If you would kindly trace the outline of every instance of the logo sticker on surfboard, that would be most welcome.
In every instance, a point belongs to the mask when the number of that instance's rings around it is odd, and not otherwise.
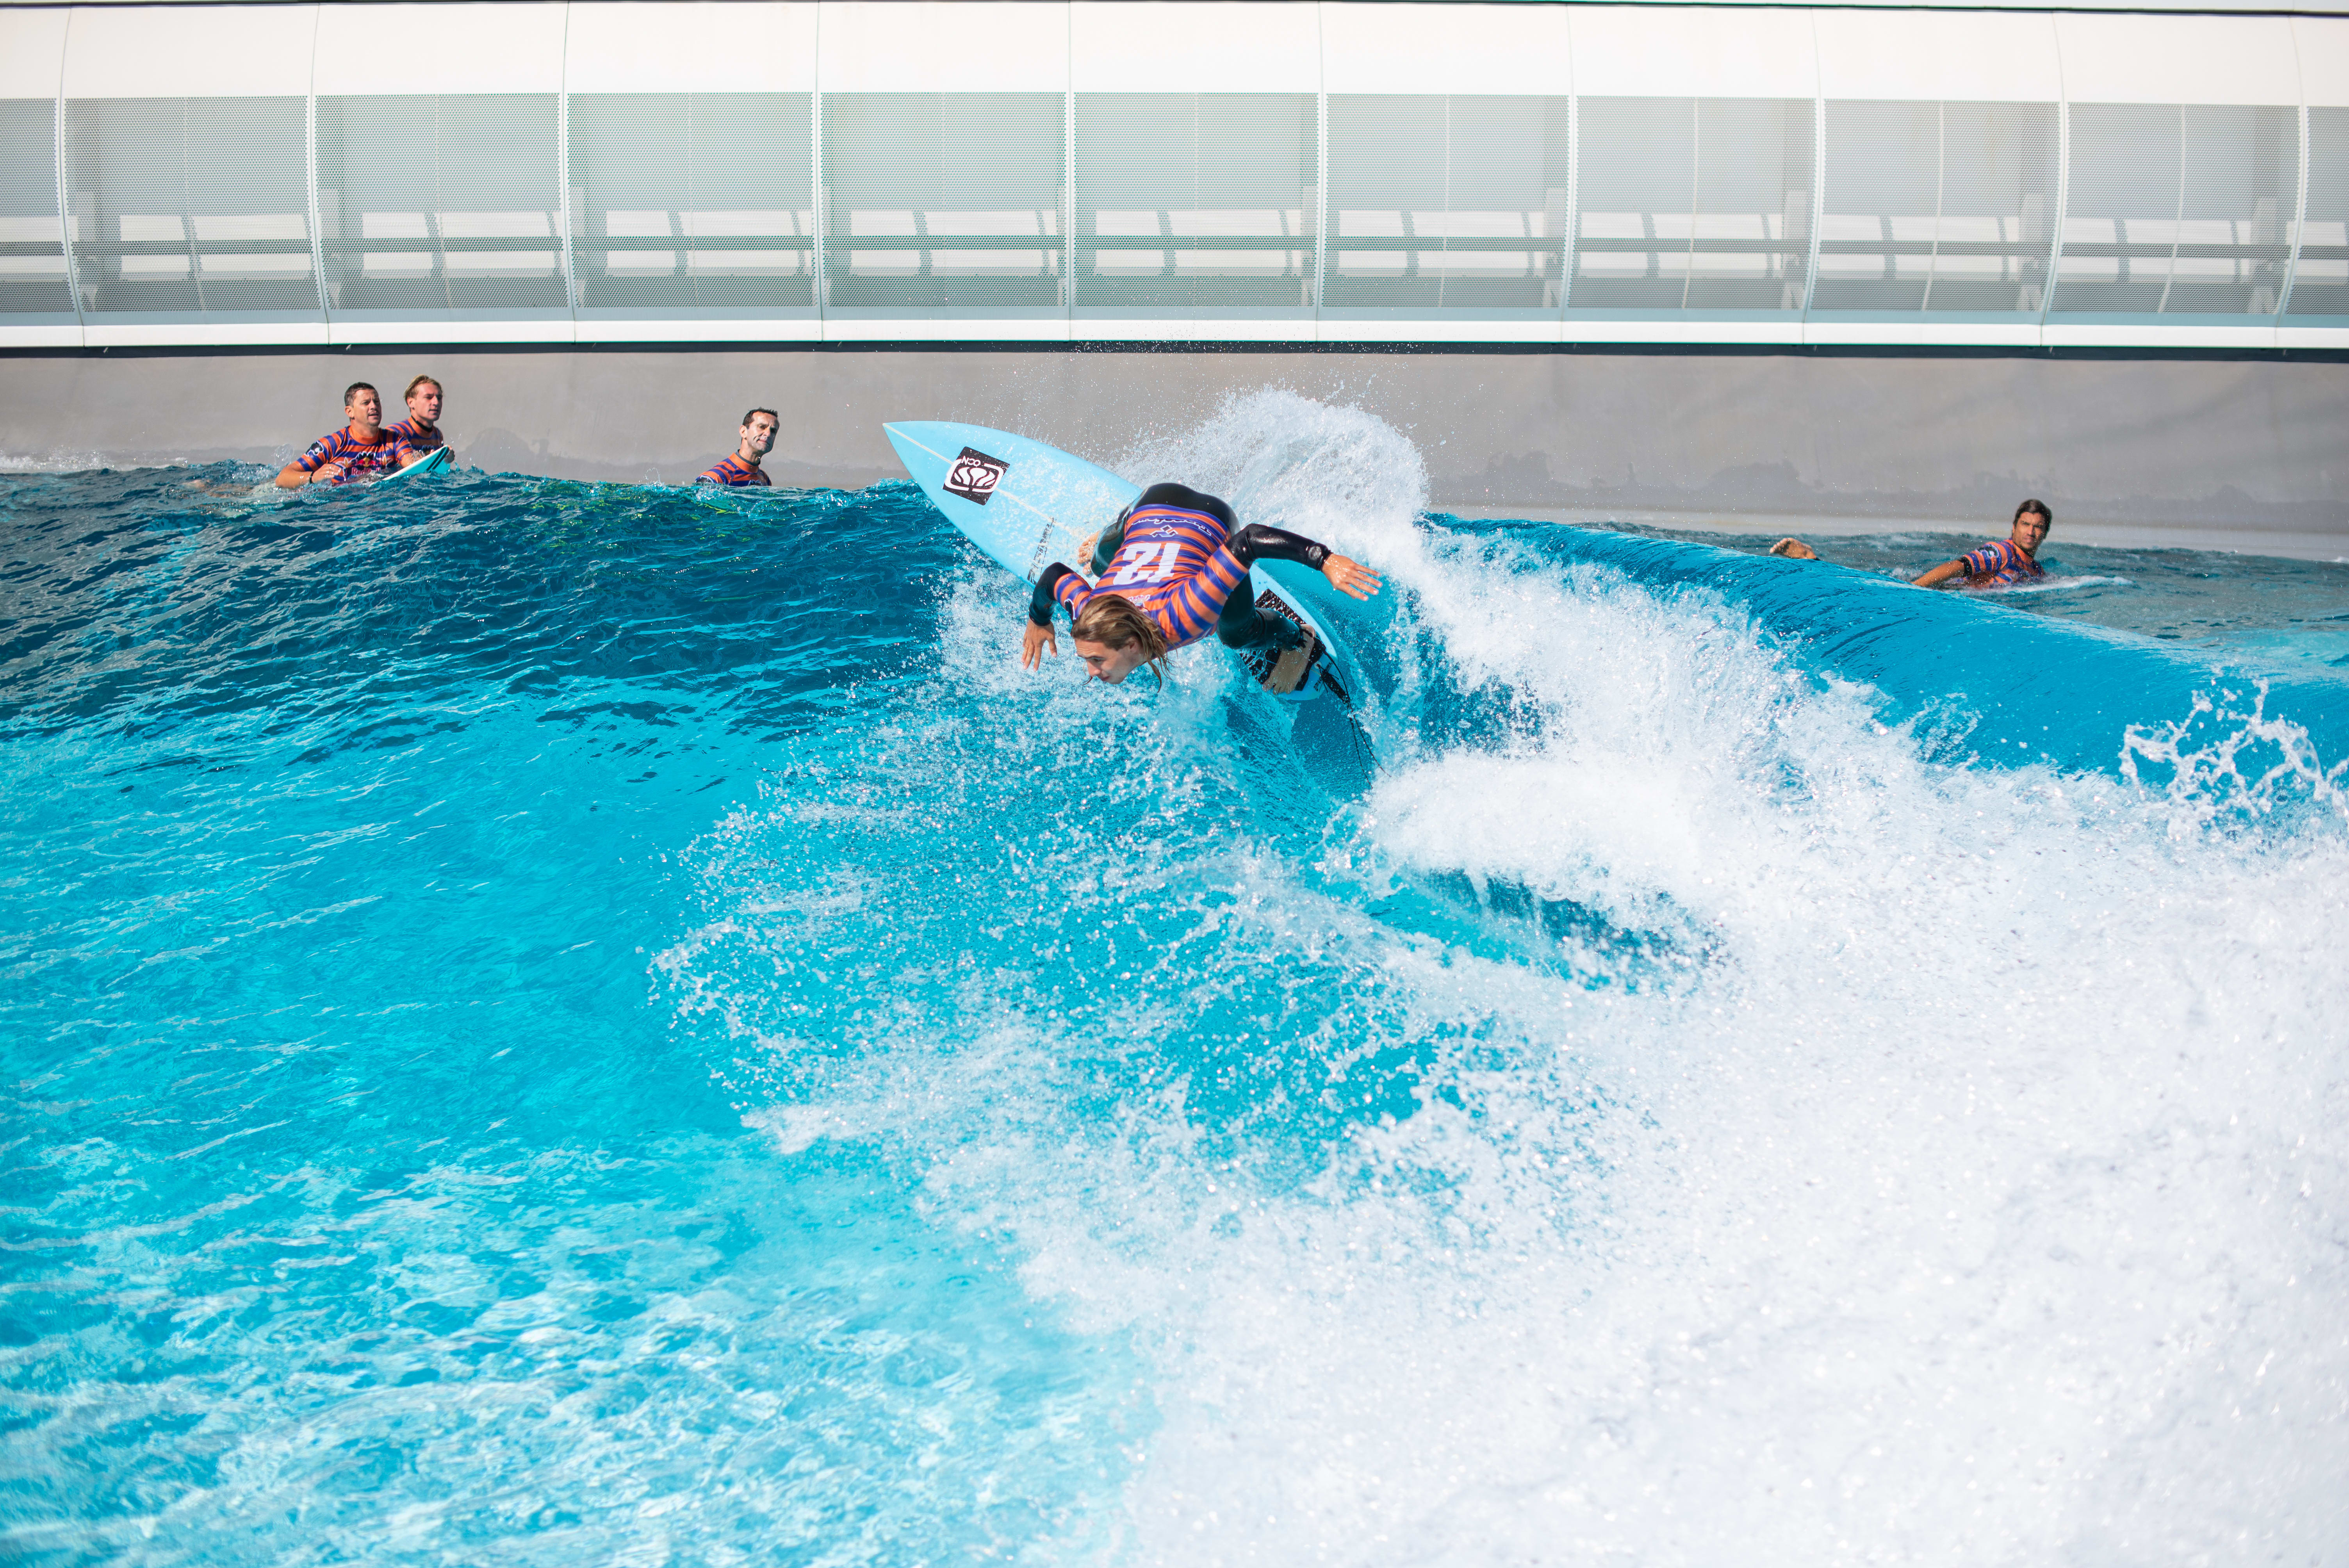
[[[1009,464],[966,446],[953,464],[942,488],[946,491],[983,506],[987,504],[999,481],[1008,471]]]

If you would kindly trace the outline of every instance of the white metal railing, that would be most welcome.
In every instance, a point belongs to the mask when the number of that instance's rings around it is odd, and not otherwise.
[[[321,93],[319,57],[329,28],[347,25],[348,7],[169,7],[153,13],[151,58],[115,39],[77,39],[75,24],[90,7],[75,8],[38,59],[29,45],[0,69],[0,98],[10,96],[9,80],[46,78],[55,91],[49,184],[56,193],[62,309],[0,311],[0,346],[157,343],[466,341],[612,341],[720,337],[746,341],[905,340],[930,338],[1321,341],[1368,340],[1573,342],[1587,341],[2062,345],[2065,343],[2349,347],[2349,321],[2292,318],[2292,294],[2311,197],[2310,102],[2349,102],[2349,83],[2327,77],[2348,56],[2349,20],[2191,17],[2203,31],[2163,33],[2166,18],[2044,18],[2056,129],[2039,299],[2003,311],[1939,311],[1924,306],[1912,310],[1857,311],[1821,306],[1822,243],[1868,258],[1863,242],[1828,241],[1826,225],[1847,153],[1830,136],[1828,105],[1866,97],[1941,102],[1934,88],[1979,103],[1988,88],[1932,54],[1950,55],[1950,27],[1991,29],[1954,53],[1980,55],[1985,81],[2028,76],[2030,36],[2013,32],[2019,17],[1935,19],[1941,33],[1916,37],[1916,58],[1878,82],[1819,63],[1803,77],[1799,47],[1772,55],[1773,43],[1811,36],[1821,62],[1834,57],[1829,34],[1858,25],[1834,12],[1780,11],[1758,20],[1754,12],[1659,7],[1627,21],[1620,7],[1460,7],[1314,4],[1310,43],[1290,46],[1294,68],[1242,64],[1252,28],[1289,26],[1303,7],[1289,5],[1153,6],[1154,16],[1180,11],[1205,37],[1199,56],[1263,77],[1252,81],[1216,72],[1216,85],[1310,98],[1310,170],[1293,202],[1309,231],[1291,225],[1274,207],[1259,212],[1202,192],[1157,209],[1158,244],[1139,238],[1115,243],[1081,183],[1088,153],[1081,102],[1178,83],[1145,80],[1155,63],[1140,53],[1122,59],[1113,44],[1087,43],[1079,21],[1093,26],[1120,6],[1033,4],[985,8],[860,5],[852,0],[765,6],[625,5],[582,0],[554,6],[428,7],[435,25],[484,25],[471,13],[560,13],[559,24],[543,26],[553,56],[529,82],[502,78],[495,65],[439,83],[405,76],[381,84],[394,97],[429,86],[448,88],[434,101],[459,104],[471,93],[551,87],[554,184],[543,208],[555,232],[535,241],[559,271],[559,304],[519,313],[495,304],[461,305],[450,292],[446,308],[353,310],[344,303],[352,270],[373,265],[367,222],[339,173],[333,204],[322,200],[321,99],[343,104],[366,79],[345,60],[334,93]],[[2076,151],[2072,132],[2073,84],[2062,72],[2062,29],[2107,26],[2135,30],[2110,35],[2137,48],[2139,85],[2114,87],[2113,68],[2085,88],[2108,103],[2116,91],[2137,91],[2137,102],[2162,103],[2185,91],[2208,103],[2263,94],[2298,127],[2290,188],[2267,194],[2273,210],[2292,213],[2277,277],[2250,295],[2271,308],[2181,320],[2155,311],[2085,315],[2065,306],[2064,259]],[[160,100],[170,89],[213,100],[233,98],[211,74],[224,67],[172,46],[191,26],[202,34],[252,26],[305,27],[306,79],[272,80],[282,103],[301,97],[303,216],[315,305],[306,309],[205,308],[210,297],[239,297],[233,288],[203,288],[217,264],[284,246],[257,228],[186,211],[142,220],[137,239],[120,214],[106,233],[107,174],[76,174],[97,165],[83,124],[102,125],[109,102]],[[642,91],[782,89],[808,104],[805,225],[776,209],[743,213],[671,212],[664,229],[675,242],[590,234],[595,222],[612,228],[578,164],[574,102],[585,89],[622,95],[641,83]],[[947,206],[953,193],[905,205],[902,232],[843,233],[833,170],[851,148],[825,110],[829,94],[898,90],[985,94],[1050,86],[1061,101],[1058,172],[1036,204],[1050,224],[1004,225],[977,194],[967,211]],[[1427,88],[1437,100],[1516,92],[1555,105],[1564,122],[1563,201],[1523,196],[1490,214],[1454,208],[1454,187],[1464,170],[1448,162],[1449,132],[1415,198],[1405,174],[1397,174],[1391,232],[1368,236],[1365,213],[1340,208],[1332,171],[1355,153],[1333,129],[1332,100],[1363,101],[1356,88],[1391,85],[1374,78],[1392,63],[1397,88]],[[1807,103],[1807,189],[1795,190],[1785,174],[1775,203],[1743,193],[1744,208],[1708,209],[1704,179],[1763,180],[1752,170],[1718,174],[1723,153],[1714,137],[1685,171],[1658,167],[1658,191],[1684,177],[1692,193],[1682,206],[1650,201],[1636,212],[1593,206],[1586,104],[1595,98],[1619,103],[1643,97],[1682,101],[1701,120],[1704,103]],[[770,273],[807,279],[800,304],[779,284],[763,303],[749,283],[732,292],[752,304],[653,309],[598,306],[609,285],[588,263],[612,270],[616,253],[633,248],[647,275],[667,257],[685,279],[723,250],[767,258]],[[414,239],[378,239],[382,253],[419,251],[414,266],[452,276],[451,256],[467,253],[466,276],[522,277],[533,251],[505,231],[527,212],[474,212],[470,222],[442,197]],[[1611,250],[1625,257],[1672,257],[1684,271],[1683,309],[1661,303],[1609,306],[1604,285],[1578,292],[1576,279]],[[733,62],[711,74],[709,39],[692,36],[713,26],[738,29],[753,12],[779,27],[804,26],[799,47],[783,65]],[[584,88],[572,65],[582,50],[573,17],[590,19],[607,39],[638,29],[647,59],[598,65],[603,76]],[[1020,296],[1019,268],[1042,256],[1031,304],[925,303],[911,284],[893,290],[892,279],[972,279],[959,292],[986,300]],[[1689,309],[1698,277],[1731,281],[1712,290],[1716,297],[1760,299],[1769,290],[1734,284],[1749,270],[1758,286],[1784,274],[1778,308]],[[2169,276],[2175,277],[2189,215],[2185,150],[2147,148],[2144,159],[2172,158],[2176,200],[2159,219],[2171,224]],[[1270,304],[1278,288],[1255,289],[1258,304],[1203,301],[1202,279],[1245,301],[1247,278],[1297,277],[1291,304]],[[1479,46],[1442,57],[1440,43],[1470,9],[1516,13],[1479,18]],[[136,307],[170,294],[169,287],[126,287],[133,273],[146,280],[187,277],[192,308]],[[1392,305],[1341,268],[1339,253],[1367,259],[1364,275],[1392,279]],[[1657,35],[1646,55],[1670,57],[1662,72],[1623,52],[1619,38],[1644,29]],[[2253,63],[2213,72],[2206,47],[2216,38]],[[1636,220],[1646,238],[1599,238],[1590,223]],[[1018,48],[1050,45],[1057,35],[1058,64],[1020,59]],[[0,9],[0,50],[16,42],[16,14]],[[1008,45],[967,31],[990,22],[1018,36]],[[662,46],[685,50],[686,72],[650,58]],[[946,148],[925,177],[936,190],[957,150]],[[1133,284],[1103,300],[1112,262]],[[1269,145],[1236,153],[1235,170],[1251,155],[1297,157]],[[1899,266],[1890,216],[1883,252],[1889,274]],[[1204,188],[1206,163],[1167,175]],[[2070,58],[2109,57],[2099,34]],[[1513,294],[1510,256],[1534,258]],[[1808,222],[1799,248],[1783,228],[1799,215]],[[2293,102],[2282,102],[2276,70],[2289,67]],[[854,281],[860,304],[843,308],[838,283]],[[76,70],[75,49],[112,51]],[[2327,29],[2323,50],[2300,46],[2311,29]],[[934,63],[944,57],[960,61],[941,83]],[[900,35],[902,61],[875,41]],[[1867,26],[1907,26],[1899,15],[1878,16]],[[1480,221],[1520,214],[1516,230]],[[1556,212],[1560,232],[1533,237]],[[2088,243],[2088,256],[2129,249]],[[1936,158],[1952,157],[1945,127]],[[2018,230],[2031,218],[2027,201],[2013,218]],[[757,276],[761,267],[745,263],[730,273]],[[2288,46],[2289,59],[2260,61]]]

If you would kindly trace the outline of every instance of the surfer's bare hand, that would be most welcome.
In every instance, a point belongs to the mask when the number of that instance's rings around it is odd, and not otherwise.
[[[1048,653],[1057,657],[1057,644],[1055,631],[1050,625],[1039,626],[1030,621],[1024,626],[1019,662],[1023,669],[1035,670],[1040,668],[1044,655]]]
[[[1383,583],[1381,574],[1345,556],[1332,553],[1325,561],[1321,570],[1330,582],[1340,591],[1359,600],[1366,600],[1377,593]]]
[[[1815,560],[1818,559],[1816,552],[1799,538],[1790,536],[1780,540],[1771,547],[1770,553],[1775,556],[1804,560]]]

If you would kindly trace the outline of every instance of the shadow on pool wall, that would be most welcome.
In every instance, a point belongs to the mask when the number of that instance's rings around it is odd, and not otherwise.
[[[595,349],[422,348],[327,353],[12,355],[0,382],[0,461],[16,468],[285,459],[336,423],[342,387],[362,377],[384,389],[388,405],[419,370],[448,384],[447,428],[471,466],[578,479],[684,483],[730,448],[740,414],[754,404],[779,408],[785,427],[768,469],[781,486],[856,488],[897,473],[880,428],[886,419],[946,418],[1027,432],[1081,454],[1107,459],[1148,435],[1196,423],[1229,396],[1273,385],[1374,413],[1411,436],[1429,469],[1432,505],[1464,515],[1679,518],[1693,527],[1882,530],[1888,523],[1996,532],[2022,496],[2047,498],[2064,538],[2330,558],[2349,554],[2349,474],[2337,460],[2339,430],[2349,426],[2349,364],[2320,359],[1744,353],[1339,353],[1024,349]]]

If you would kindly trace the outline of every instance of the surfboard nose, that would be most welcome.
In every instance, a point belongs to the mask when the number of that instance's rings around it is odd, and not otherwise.
[[[924,427],[917,422],[885,422],[884,432],[910,477],[926,489],[935,489],[945,478],[949,459],[947,454],[938,450],[939,441],[923,439]]]

